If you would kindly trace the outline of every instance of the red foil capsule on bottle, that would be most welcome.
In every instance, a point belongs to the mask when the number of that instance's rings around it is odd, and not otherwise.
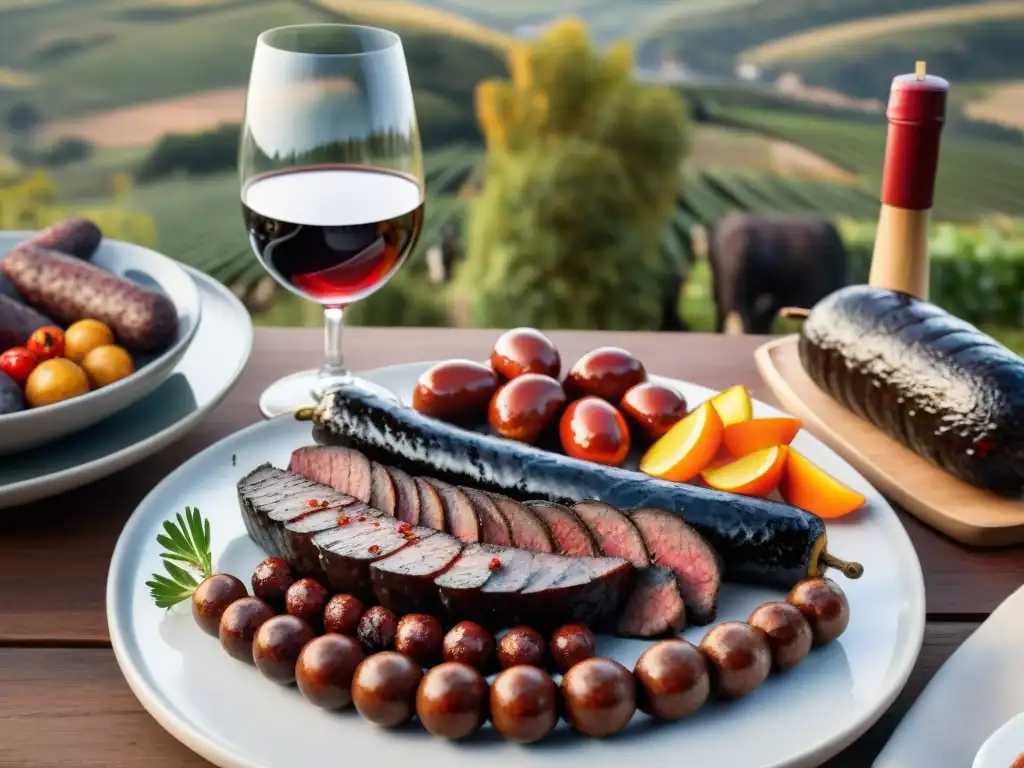
[[[892,83],[887,112],[889,124],[883,176],[881,203],[910,210],[927,210],[933,206],[941,133],[944,122],[949,84],[945,79],[924,73],[923,64],[919,64],[919,72],[897,76]]]

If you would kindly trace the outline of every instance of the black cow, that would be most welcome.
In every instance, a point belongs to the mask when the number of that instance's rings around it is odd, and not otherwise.
[[[732,214],[716,222],[708,236],[708,259],[711,269],[717,317],[716,332],[768,334],[780,309],[787,306],[809,308],[826,295],[847,283],[847,254],[839,234],[832,223],[818,215],[752,214]]]

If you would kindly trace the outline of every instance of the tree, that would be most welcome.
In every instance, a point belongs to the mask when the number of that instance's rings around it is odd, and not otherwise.
[[[467,259],[456,279],[465,292],[473,295],[476,322],[489,327],[525,324],[542,327],[656,329],[661,318],[659,290],[668,268],[659,252],[659,240],[670,214],[675,210],[681,167],[688,148],[688,118],[683,101],[671,90],[634,81],[632,50],[618,43],[605,54],[594,49],[583,23],[569,19],[558,24],[536,43],[515,46],[509,57],[510,80],[482,82],[477,91],[477,114],[488,148],[482,192],[469,213]]]

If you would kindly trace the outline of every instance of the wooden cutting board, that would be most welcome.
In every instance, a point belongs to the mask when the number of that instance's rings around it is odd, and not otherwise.
[[[978,546],[998,546],[1024,543],[1024,501],[1007,499],[977,488],[945,472],[895,441],[873,425],[843,407],[817,386],[804,371],[798,352],[798,336],[794,334],[763,344],[754,354],[760,374],[785,409],[803,421],[804,427],[836,451],[887,497],[927,524],[963,543]]]

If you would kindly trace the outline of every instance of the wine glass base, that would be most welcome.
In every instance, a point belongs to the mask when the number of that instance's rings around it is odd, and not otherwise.
[[[311,369],[291,374],[275,381],[262,392],[258,400],[258,406],[262,415],[268,419],[291,413],[300,408],[318,405],[313,392],[321,383],[318,369]],[[345,385],[357,386],[383,398],[395,402],[400,402],[400,398],[392,391],[370,380],[354,375],[345,380]]]

